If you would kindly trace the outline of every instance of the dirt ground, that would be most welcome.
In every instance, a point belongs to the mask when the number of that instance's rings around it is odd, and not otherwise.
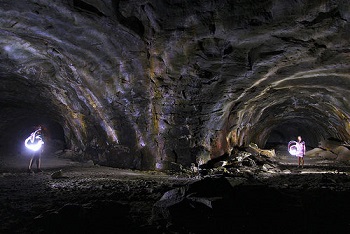
[[[44,157],[42,160],[42,166],[43,172],[37,173],[28,173],[27,170],[29,159],[21,156],[14,156],[11,158],[2,159],[0,171],[0,214],[1,220],[0,233],[46,233],[46,229],[40,223],[40,215],[53,211],[54,212],[65,206],[72,204],[84,205],[97,203],[103,201],[114,201],[127,206],[127,211],[125,215],[130,216],[131,224],[140,227],[147,225],[151,214],[153,204],[168,190],[174,187],[183,185],[188,179],[181,178],[174,176],[169,176],[159,172],[146,172],[126,170],[99,166],[91,163],[80,163],[54,157]],[[51,175],[62,169],[62,175],[58,179],[53,179]],[[82,228],[80,233],[89,233],[86,228]],[[53,233],[59,233],[55,231],[52,230]],[[107,223],[105,226],[112,225]],[[76,212],[73,207],[73,212]]]
[[[0,233],[158,233],[197,233],[183,229],[169,228],[169,224],[160,222],[151,223],[153,204],[159,200],[166,191],[200,180],[200,176],[192,176],[184,174],[167,174],[159,172],[144,172],[104,167],[87,163],[74,162],[52,156],[42,158],[42,173],[27,173],[27,167],[29,159],[22,156],[1,157],[0,166],[0,216],[1,220]],[[350,207],[348,200],[350,196],[350,186],[349,167],[320,159],[306,158],[305,165],[303,169],[297,167],[295,158],[281,155],[277,156],[280,172],[266,171],[251,173],[248,167],[240,169],[249,180],[239,197],[238,203],[246,203],[245,213],[240,215],[240,223],[236,225],[238,233],[250,233],[259,229],[263,233],[276,233],[283,225],[290,228],[282,232],[292,233],[298,231],[313,233],[350,230],[350,222],[348,218]],[[268,191],[277,189],[283,199],[278,204],[287,207],[276,211],[274,198],[270,199]],[[62,169],[62,173],[59,178],[53,179],[51,174]],[[206,233],[205,230],[198,230],[198,233]],[[248,226],[257,224],[255,228]],[[272,226],[279,228],[268,228]]]

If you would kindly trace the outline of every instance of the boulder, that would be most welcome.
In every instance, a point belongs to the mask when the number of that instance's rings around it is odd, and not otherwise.
[[[325,148],[315,148],[311,150],[306,152],[306,156],[310,157],[319,156],[325,159],[332,160],[336,160],[342,162],[349,162],[350,160],[350,149],[345,146],[340,144],[339,142],[335,141],[333,141],[325,140],[320,142],[320,145]]]
[[[168,223],[168,225],[175,225],[178,229],[175,231],[183,231],[182,228],[193,231],[197,230],[197,231],[208,225],[212,218],[216,216],[218,211],[223,212],[219,215],[230,214],[229,207],[231,207],[235,201],[232,198],[235,186],[239,186],[248,180],[242,177],[228,178],[221,177],[217,178],[207,177],[203,179],[189,184],[183,187],[173,189],[165,193],[159,201],[155,203],[152,216],[152,223],[162,222],[164,221]]]
[[[333,150],[337,153],[337,156],[338,154],[337,160],[343,162],[349,162],[350,160],[350,150],[346,147],[342,146],[339,146]]]
[[[337,158],[338,156],[332,152],[330,151],[324,150],[320,152],[319,151],[319,156],[325,159],[333,160]]]
[[[276,155],[275,150],[273,149],[269,150],[265,149],[261,149],[260,152],[261,155],[268,157],[275,157]]]
[[[341,145],[339,146],[338,146],[332,149],[332,152],[338,155],[348,152],[350,150],[346,147]]]
[[[65,177],[63,173],[62,169],[59,170],[52,173],[51,174],[51,178],[54,179],[64,178]]]
[[[319,142],[319,148],[325,149],[328,150],[333,151],[333,149],[341,145],[342,143],[342,142],[336,139],[326,139]]]
[[[255,156],[262,155],[268,157],[275,157],[276,155],[275,150],[273,149],[270,150],[266,149],[260,149],[256,144],[253,143],[249,144],[249,145],[246,150],[249,154],[250,153]]]
[[[311,150],[310,150],[305,153],[305,156],[310,157],[315,157],[320,156],[320,152],[321,153],[325,150],[320,148],[319,148],[315,148]]]
[[[154,204],[153,216],[151,221],[152,225],[162,225],[168,227],[161,232],[164,233],[257,233],[262,231],[268,233],[277,233],[284,228],[286,224],[285,219],[293,226],[299,219],[300,215],[304,212],[295,196],[287,193],[282,193],[275,189],[264,184],[255,182],[252,184],[250,180],[240,177],[218,178],[208,177],[192,183],[183,187],[174,189],[166,192],[162,198]],[[271,223],[272,220],[278,220],[274,223]]]

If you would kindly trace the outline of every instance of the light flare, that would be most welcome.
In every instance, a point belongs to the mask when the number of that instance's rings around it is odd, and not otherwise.
[[[41,149],[41,148],[44,143],[44,142],[40,136],[35,136],[36,132],[36,131],[32,133],[31,134],[27,139],[26,139],[24,143],[26,147],[27,148],[35,152]]]
[[[296,156],[297,154],[297,148],[296,143],[298,142],[294,141],[290,141],[288,144],[288,151],[291,155]]]

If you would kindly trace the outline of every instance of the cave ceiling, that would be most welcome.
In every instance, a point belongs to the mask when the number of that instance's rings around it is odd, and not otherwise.
[[[90,152],[95,160],[106,160],[119,166],[141,168],[148,168],[167,160],[187,165],[203,155],[214,157],[222,154],[234,145],[241,146],[254,142],[263,148],[271,134],[279,133],[285,141],[302,134],[306,141],[315,145],[321,139],[331,137],[350,142],[350,48],[349,44],[350,28],[350,6],[346,0],[266,0],[262,1],[240,0],[229,1],[221,0],[186,1],[180,0],[148,1],[124,0],[59,0],[55,1],[27,0],[10,1],[0,0],[0,132],[9,132],[8,137],[15,137],[15,132],[31,124],[37,124],[41,121],[54,121],[62,126],[68,147],[74,150]]]

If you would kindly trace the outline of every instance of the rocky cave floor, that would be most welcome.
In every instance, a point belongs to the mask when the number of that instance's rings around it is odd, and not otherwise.
[[[226,170],[217,170],[209,175],[199,176],[195,173],[165,173],[149,171],[145,172],[104,167],[88,163],[74,162],[52,156],[43,158],[42,165],[44,172],[29,175],[26,168],[29,159],[22,157],[4,157],[0,163],[0,214],[1,220],[0,233],[210,233],[293,233],[299,232],[308,233],[323,233],[350,230],[350,221],[348,217],[350,210],[349,200],[350,196],[350,187],[349,166],[317,158],[305,158],[305,168],[297,168],[295,158],[279,154],[273,163],[259,167],[245,166],[229,169],[231,173]],[[62,170],[61,174],[53,178],[52,173]]]

